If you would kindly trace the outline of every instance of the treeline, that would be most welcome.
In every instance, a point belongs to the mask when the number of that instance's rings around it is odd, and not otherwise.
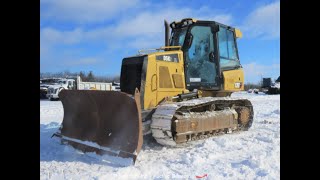
[[[40,79],[45,78],[74,78],[78,76],[78,75],[81,77],[82,81],[91,82],[120,82],[120,76],[97,76],[91,71],[90,70],[87,74],[85,71],[75,72],[63,71],[65,72],[60,72],[52,73],[50,72],[40,73]]]
[[[244,86],[244,90],[247,91],[250,89],[257,89],[261,90],[261,83],[245,83]]]
[[[260,92],[262,89],[263,80],[258,81],[260,82],[252,83],[245,83],[244,87],[245,91],[249,90],[250,89],[259,89]],[[280,81],[280,75],[277,79],[273,79],[272,83],[273,82],[275,82],[278,78]]]

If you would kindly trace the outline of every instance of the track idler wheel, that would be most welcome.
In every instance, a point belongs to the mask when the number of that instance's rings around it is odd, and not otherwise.
[[[249,120],[250,116],[250,112],[249,108],[245,107],[239,107],[241,108],[236,108],[236,110],[238,114],[238,123],[244,126],[246,126],[248,123],[250,119]]]

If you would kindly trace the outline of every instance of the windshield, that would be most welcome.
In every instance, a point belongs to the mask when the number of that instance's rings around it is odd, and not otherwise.
[[[66,81],[64,80],[62,80],[57,82],[60,84],[66,84]]]
[[[174,29],[172,32],[170,45],[173,46],[183,46],[183,45],[185,38],[187,30],[187,27],[183,27],[185,28]]]

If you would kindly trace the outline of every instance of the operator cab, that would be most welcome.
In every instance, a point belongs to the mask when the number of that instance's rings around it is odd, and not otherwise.
[[[170,42],[170,46],[181,46],[184,55],[185,63],[185,77],[187,89],[191,90],[196,89],[203,89],[220,90],[223,82],[222,75],[222,71],[232,70],[241,68],[236,40],[237,37],[243,36],[239,30],[223,24],[212,21],[204,21],[188,18],[178,22],[172,22],[170,26],[172,30],[169,42]]]
[[[75,80],[73,79],[62,79],[58,81],[58,84],[62,85],[63,87],[63,85],[67,87],[67,89],[71,89],[69,90],[77,88],[76,87]]]

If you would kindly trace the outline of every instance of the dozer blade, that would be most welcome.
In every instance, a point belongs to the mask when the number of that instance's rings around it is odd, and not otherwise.
[[[64,118],[59,132],[54,134],[62,139],[63,142],[66,142],[75,148],[85,152],[95,152],[100,155],[108,154],[109,155],[125,158],[132,158],[134,164],[143,142],[140,102],[140,93],[136,88],[134,99],[126,94],[121,92],[113,91],[81,90],[64,90],[60,92],[59,97],[63,105],[64,111]]]

